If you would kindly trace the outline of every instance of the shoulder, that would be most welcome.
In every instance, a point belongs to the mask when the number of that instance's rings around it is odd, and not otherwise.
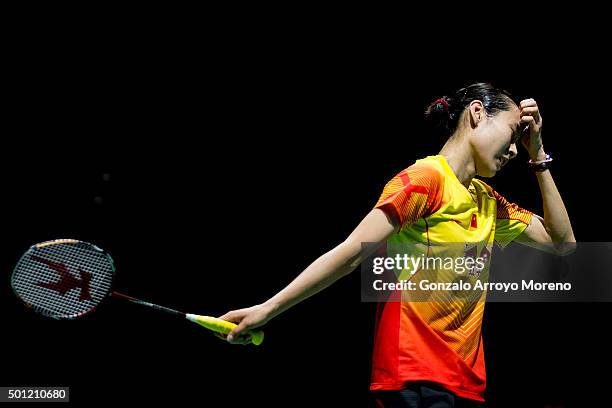
[[[488,197],[494,198],[497,202],[504,200],[503,196],[500,195],[496,190],[483,180],[474,178],[472,182],[477,186],[480,187],[480,190],[485,192],[490,196]]]
[[[417,160],[413,164],[399,172],[391,181],[399,182],[403,185],[424,185],[424,186],[440,188],[443,184],[445,176],[443,167],[441,165],[435,158],[435,156],[431,156]]]
[[[518,204],[511,202],[482,180],[478,179],[474,179],[474,182],[482,186],[487,192],[491,198],[494,198],[497,203],[497,217],[498,219],[516,220],[521,221],[526,224],[530,223],[532,214],[531,212],[520,207]]]

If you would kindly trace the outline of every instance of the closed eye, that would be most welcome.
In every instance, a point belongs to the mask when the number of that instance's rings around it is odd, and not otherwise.
[[[515,144],[519,141],[521,137],[521,133],[519,132],[518,128],[514,128],[513,131],[511,142],[511,144]]]

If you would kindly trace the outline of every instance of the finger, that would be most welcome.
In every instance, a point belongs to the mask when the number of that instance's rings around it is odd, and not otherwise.
[[[535,106],[537,107],[537,104],[535,100],[531,98],[527,99],[525,99],[520,102],[519,107],[522,109],[526,107]]]
[[[247,345],[252,343],[252,339],[250,335],[246,335],[246,336],[239,337],[238,341],[239,342],[235,344]]]
[[[235,323],[240,321],[242,316],[241,315],[240,311],[231,311],[217,318]]]
[[[523,116],[532,116],[535,118],[536,122],[539,122],[541,117],[539,112],[539,108],[537,106],[535,107],[528,107],[524,108],[520,111],[520,115]]]
[[[252,341],[252,339],[250,335],[240,335],[235,337],[231,340],[232,341],[226,340],[232,344],[242,344],[240,345],[250,344]]]
[[[251,343],[252,338],[250,334],[251,333],[244,335],[239,335],[233,339],[230,343],[233,344],[247,344]],[[226,334],[220,333],[213,333],[215,336],[225,341],[229,341]]]
[[[232,344],[247,327],[247,325],[243,320],[240,324],[231,331],[229,332],[227,336],[227,340]]]
[[[533,116],[534,113],[538,113],[539,111],[538,107],[537,106],[535,107],[528,107],[522,108],[520,112],[522,116],[523,115],[528,114]]]
[[[522,116],[520,120],[521,120],[521,123],[526,123],[530,125],[535,124],[535,119],[533,116],[525,115],[527,116]]]
[[[224,314],[225,315],[218,316],[219,319],[228,320],[228,318],[235,312],[231,311]]]

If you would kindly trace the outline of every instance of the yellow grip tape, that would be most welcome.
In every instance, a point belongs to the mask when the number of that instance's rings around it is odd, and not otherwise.
[[[204,316],[192,314],[186,314],[187,319],[196,323],[206,328],[219,333],[227,334],[237,326],[235,323],[230,322],[217,318],[209,316]],[[251,342],[256,345],[260,345],[263,341],[264,335],[263,331],[248,331],[248,334],[251,335]]]

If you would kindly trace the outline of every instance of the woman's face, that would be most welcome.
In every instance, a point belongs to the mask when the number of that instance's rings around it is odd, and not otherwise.
[[[479,118],[478,124],[473,130],[471,141],[474,153],[476,169],[476,173],[483,177],[492,177],[511,159],[517,155],[517,148],[516,144],[520,138],[521,133],[519,128],[520,120],[519,108],[514,104],[511,104],[509,110],[505,111],[501,111],[492,116],[487,116],[483,111]]]

